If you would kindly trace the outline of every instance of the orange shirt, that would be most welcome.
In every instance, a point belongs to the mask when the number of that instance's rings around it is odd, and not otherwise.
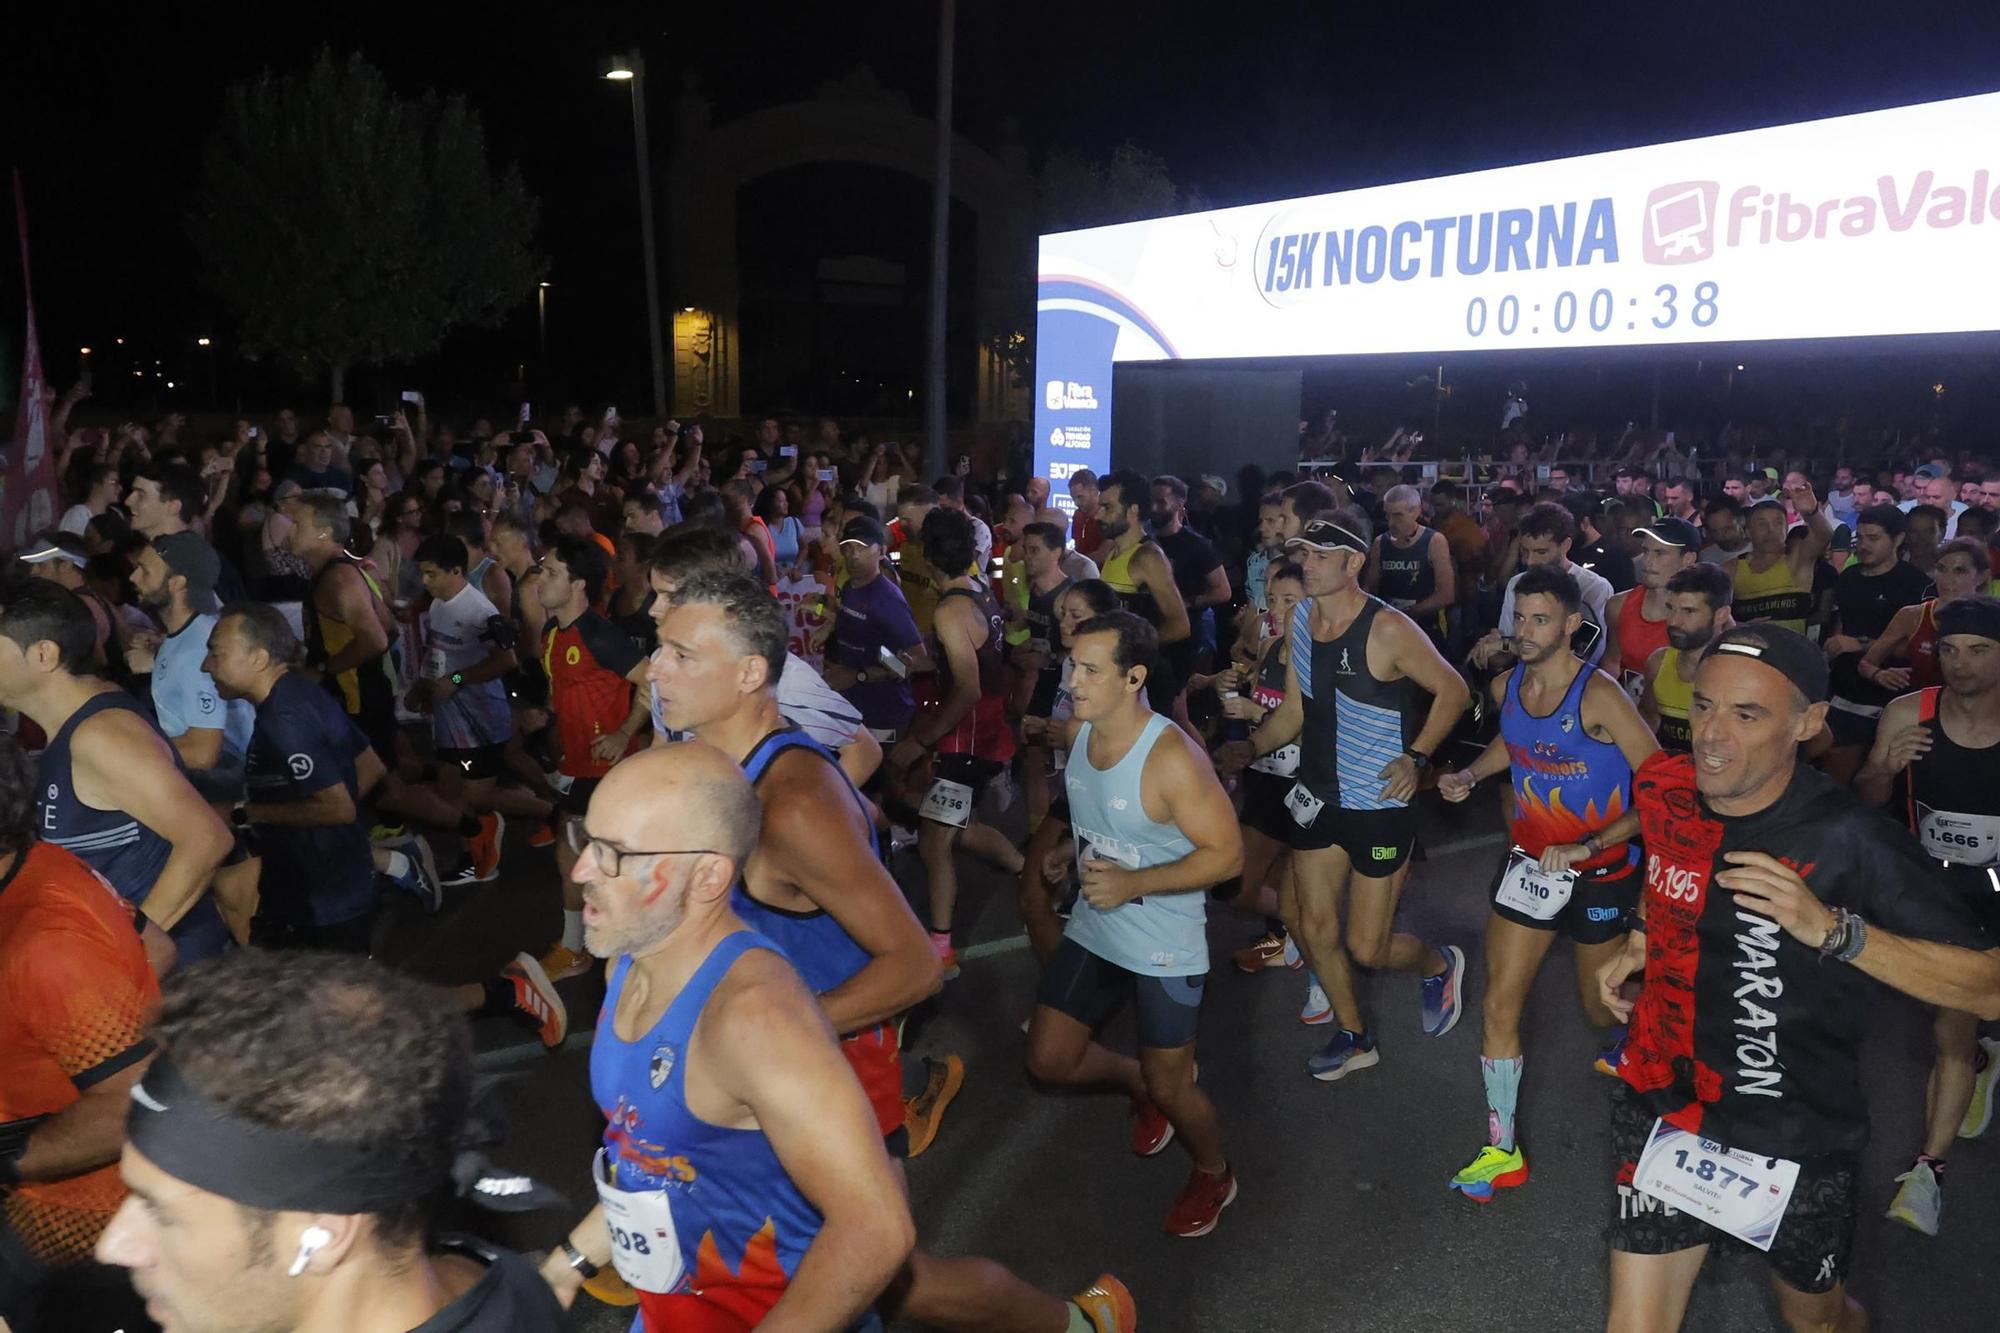
[[[143,1031],[159,1001],[159,988],[146,960],[133,909],[92,869],[70,852],[39,841],[18,858],[0,888],[0,1071],[0,1122],[54,1114],[77,1102],[86,1088],[130,1066],[152,1049]],[[37,1258],[56,1264],[85,1257],[125,1195],[115,1163],[66,1180],[22,1184],[3,1197],[6,1225]]]

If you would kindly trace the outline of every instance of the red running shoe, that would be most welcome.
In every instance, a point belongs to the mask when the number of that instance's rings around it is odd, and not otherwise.
[[[1177,1199],[1166,1220],[1165,1229],[1169,1234],[1189,1238],[1204,1236],[1214,1229],[1223,1210],[1237,1199],[1237,1187],[1232,1168],[1227,1167],[1221,1176],[1210,1175],[1197,1168],[1192,1171],[1188,1182]]]
[[[1172,1123],[1150,1098],[1140,1096],[1132,1100],[1130,1112],[1132,1118],[1131,1145],[1133,1153],[1146,1157],[1156,1155],[1171,1143],[1175,1133]]]

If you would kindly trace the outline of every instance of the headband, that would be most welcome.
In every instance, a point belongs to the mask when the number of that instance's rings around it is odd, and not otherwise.
[[[502,1137],[496,1080],[476,1080],[465,1124],[456,1138],[447,1177],[439,1177],[435,1146],[404,1143],[381,1145],[331,1143],[296,1130],[259,1125],[220,1105],[196,1088],[166,1054],[161,1054],[132,1089],[127,1128],[130,1144],[161,1170],[197,1188],[255,1208],[356,1215],[380,1212],[429,1194],[449,1180],[456,1195],[494,1211],[524,1211],[561,1201],[560,1195],[527,1177],[501,1173],[479,1151]]]
[[[2000,601],[1987,597],[1967,597],[1948,602],[1936,608],[1934,614],[1939,639],[1959,635],[1974,636],[2000,641]]]

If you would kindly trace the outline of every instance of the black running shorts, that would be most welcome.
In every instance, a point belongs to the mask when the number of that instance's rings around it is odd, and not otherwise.
[[[1244,799],[1240,820],[1243,826],[1256,831],[1282,844],[1288,845],[1296,826],[1284,801],[1295,780],[1247,768],[1241,778]]]
[[[1143,1048],[1170,1050],[1185,1046],[1195,1040],[1206,975],[1172,976],[1140,974],[1101,958],[1065,935],[1045,968],[1036,1001],[1095,1030],[1129,999],[1134,1002],[1138,1045]]]
[[[1591,945],[1606,943],[1623,935],[1628,930],[1627,917],[1636,909],[1643,881],[1636,864],[1614,865],[1578,874],[1568,903],[1552,918],[1540,921],[1496,901],[1491,903],[1493,913],[1505,921],[1532,929],[1559,932],[1576,944]],[[1504,851],[1488,891],[1489,900],[1497,893],[1512,857],[1511,847]]]
[[[1316,851],[1338,846],[1348,854],[1354,876],[1383,879],[1393,875],[1407,864],[1415,848],[1416,822],[1414,809],[1407,806],[1375,810],[1344,809],[1330,804],[1321,809],[1310,826],[1301,826],[1290,820],[1289,845],[1296,851]]]
[[[1775,1276],[1801,1293],[1824,1293],[1843,1281],[1850,1262],[1857,1220],[1856,1158],[1834,1154],[1801,1160],[1799,1178],[1767,1257]],[[1657,1119],[1622,1081],[1613,1092],[1611,1135],[1614,1171],[1613,1214],[1606,1236],[1613,1250],[1636,1254],[1670,1254],[1707,1244],[1755,1252],[1742,1241],[1635,1189],[1630,1183]]]

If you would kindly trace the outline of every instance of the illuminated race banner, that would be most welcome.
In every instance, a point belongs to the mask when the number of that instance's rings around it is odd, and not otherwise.
[[[1113,362],[1666,344],[1966,332],[2000,328],[2000,93],[1668,144],[1043,236],[1038,261],[1036,470],[1058,484],[1079,466],[1107,467]]]

